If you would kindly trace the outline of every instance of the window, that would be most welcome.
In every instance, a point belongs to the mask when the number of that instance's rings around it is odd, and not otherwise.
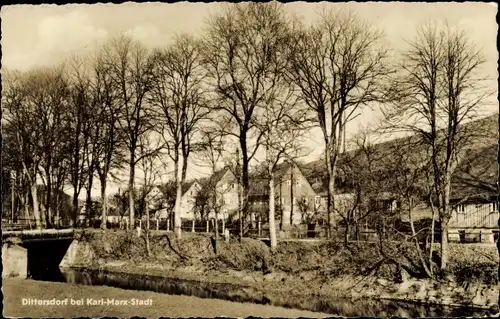
[[[498,202],[495,201],[495,202],[490,203],[490,208],[492,212],[498,212]]]
[[[319,196],[315,196],[315,206],[319,206],[321,203],[321,197]]]
[[[300,185],[300,181],[298,180],[296,180],[295,183],[296,186],[299,186]]]
[[[232,185],[232,189],[235,189],[236,188],[236,184],[234,182]]]
[[[291,181],[289,180],[287,180],[287,185],[290,186],[291,185]]]
[[[459,206],[458,204],[456,211],[457,209],[457,213],[463,213],[461,214],[465,213],[466,209],[465,205],[464,204],[460,204]]]

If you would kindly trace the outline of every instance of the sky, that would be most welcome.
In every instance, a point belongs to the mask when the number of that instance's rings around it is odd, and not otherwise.
[[[197,34],[202,32],[207,18],[221,11],[222,5],[218,3],[196,3],[180,2],[172,4],[156,3],[136,3],[128,2],[120,5],[110,4],[31,5],[16,5],[2,6],[1,11],[2,25],[2,67],[24,71],[34,67],[47,66],[59,63],[74,52],[91,52],[97,46],[110,38],[124,33],[130,35],[148,47],[152,48],[165,46],[177,34],[182,33]],[[396,50],[403,50],[416,34],[417,27],[425,22],[446,20],[452,25],[456,25],[467,31],[470,38],[482,50],[487,61],[484,67],[484,74],[492,79],[492,89],[497,90],[497,67],[498,53],[496,48],[497,28],[496,19],[497,5],[493,3],[454,2],[442,3],[369,2],[359,3],[319,3],[293,2],[285,5],[285,10],[302,18],[306,24],[316,22],[318,10],[323,7],[343,8],[348,7],[360,17],[385,33],[387,45]],[[375,122],[381,114],[375,110],[367,109],[348,125],[347,135],[351,136],[369,124]],[[323,150],[322,141],[319,130],[312,130],[308,138],[309,156],[303,160],[316,160]],[[207,174],[206,168],[196,166],[191,164],[190,177],[196,177]],[[495,98],[485,112],[489,113],[499,111],[497,102]],[[110,191],[116,191],[116,184]]]

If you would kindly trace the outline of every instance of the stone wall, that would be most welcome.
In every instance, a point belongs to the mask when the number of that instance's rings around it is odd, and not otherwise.
[[[28,276],[28,250],[20,245],[7,242],[5,242],[2,247],[2,263],[3,269],[2,274],[2,278],[11,277],[16,277],[26,279]]]
[[[62,267],[70,267],[79,266],[83,264],[90,264],[94,261],[95,257],[95,252],[90,243],[88,242],[75,239],[71,244],[68,249],[59,266]]]

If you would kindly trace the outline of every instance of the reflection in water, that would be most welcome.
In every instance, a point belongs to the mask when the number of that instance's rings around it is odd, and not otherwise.
[[[287,294],[275,295],[262,293],[252,288],[233,284],[208,283],[155,276],[131,274],[72,268],[66,268],[53,272],[32,279],[38,280],[64,282],[75,284],[112,286],[124,289],[141,290],[177,295],[187,295],[205,298],[213,298],[239,302],[247,302],[265,304],[323,312],[348,317],[365,316],[388,317],[394,316],[405,317],[429,317],[482,316],[487,315],[486,311],[463,307],[449,307],[421,305],[408,302],[340,299],[333,300],[329,298],[316,296],[291,296]]]

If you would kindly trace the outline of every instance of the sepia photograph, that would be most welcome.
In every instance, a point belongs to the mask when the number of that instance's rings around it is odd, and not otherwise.
[[[3,316],[42,318],[104,317],[307,318],[346,317],[500,317],[500,213],[500,176],[497,25],[498,4],[491,2],[270,2],[211,2],[5,5],[1,7],[1,203]]]

